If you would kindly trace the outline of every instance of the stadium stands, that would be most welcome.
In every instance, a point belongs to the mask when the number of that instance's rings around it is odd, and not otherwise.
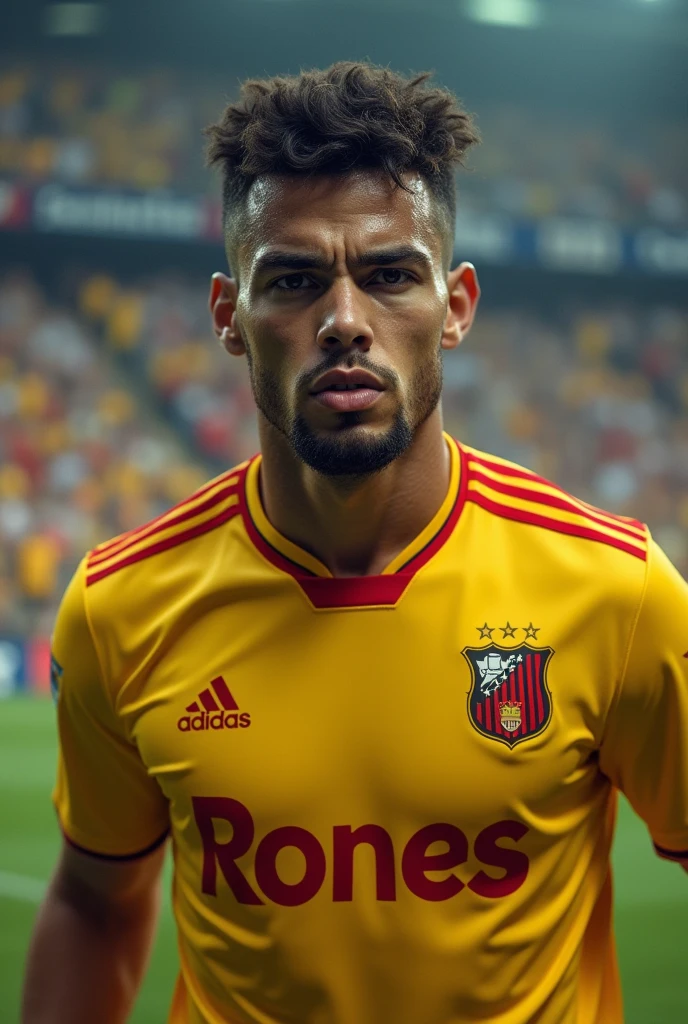
[[[78,558],[89,545],[146,520],[190,491],[197,482],[257,450],[253,405],[244,364],[225,355],[213,341],[208,322],[206,283],[181,276],[139,280],[133,286],[97,269],[57,299],[25,273],[0,272],[0,633],[47,635],[58,599]],[[546,317],[535,296],[515,308],[483,310],[465,346],[446,361],[445,414],[448,428],[461,439],[532,467],[592,503],[646,520],[683,573],[688,573],[688,317],[673,305],[572,307]],[[33,62],[9,64],[0,74],[0,178],[29,188],[56,181],[80,188],[108,187],[158,195],[176,192],[205,197],[216,213],[217,184],[203,167],[201,130],[218,115],[227,95],[226,82],[168,71],[127,73],[103,66]],[[508,105],[479,112],[484,141],[459,183],[461,210],[507,214],[515,223],[541,223],[559,214],[638,227],[652,222],[670,230],[688,228],[688,160],[683,127],[654,121],[637,130],[560,117]],[[217,233],[191,232],[189,240],[220,239]]]
[[[189,458],[173,431],[149,415],[134,383],[119,375],[111,359],[90,333],[87,320],[74,310],[50,303],[35,281],[18,272],[0,277],[0,633],[24,636],[45,636],[51,632],[58,599],[79,559],[86,549],[111,534],[134,527],[183,497],[208,475]]]
[[[8,68],[0,76],[0,175],[35,183],[54,180],[76,185],[116,185],[142,190],[171,188],[201,194],[213,189],[213,178],[203,170],[201,129],[218,117],[227,93],[227,82],[211,76],[204,80],[172,72],[124,73],[101,65],[72,67],[29,63]],[[554,214],[581,215],[627,223],[653,223],[682,228],[688,225],[688,155],[683,124],[644,122],[641,130],[630,120],[625,132],[622,125],[551,115],[508,105],[479,112],[484,142],[471,160],[471,173],[461,176],[460,184],[463,207],[537,219]]]

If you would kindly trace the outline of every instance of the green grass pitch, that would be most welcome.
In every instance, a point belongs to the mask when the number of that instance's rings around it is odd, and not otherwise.
[[[0,1021],[4,1024],[18,1022],[20,985],[25,952],[41,888],[33,880],[47,880],[60,842],[49,797],[53,777],[55,754],[54,713],[50,701],[26,697],[0,701],[0,806],[2,817],[0,832]],[[616,927],[626,1006],[626,1024],[671,1024],[688,1020],[688,878],[678,866],[660,861],[653,853],[644,827],[625,804],[621,808],[614,855],[616,888]],[[136,1024],[163,1024],[175,977],[177,956],[173,923],[169,903],[166,899],[153,958],[132,1021]],[[17,875],[26,879],[20,886]]]

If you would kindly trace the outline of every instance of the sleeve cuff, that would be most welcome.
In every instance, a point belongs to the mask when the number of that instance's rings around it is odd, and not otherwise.
[[[152,853],[157,849],[165,842],[169,835],[170,829],[166,828],[164,832],[153,842],[144,848],[130,853],[122,854],[112,854],[93,850],[83,846],[72,839],[62,827],[62,833],[65,840],[71,847],[82,853],[101,860],[116,862],[123,862],[130,861],[142,858]]]
[[[654,843],[654,849],[660,858],[681,863],[688,864],[688,849],[680,850],[671,850]]]

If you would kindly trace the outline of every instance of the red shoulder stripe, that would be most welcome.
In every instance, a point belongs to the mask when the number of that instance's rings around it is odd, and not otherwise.
[[[129,538],[134,538],[156,524],[176,510],[187,507],[191,502],[196,500],[221,483],[224,478],[230,477],[236,474],[241,475],[244,469],[234,469],[209,482],[189,497],[183,500],[141,526],[132,529],[99,546],[95,551],[98,558],[115,547],[123,541]]]
[[[467,455],[470,462],[474,462],[500,473],[504,475],[533,480],[540,483],[549,484],[550,482],[532,471],[509,464],[499,462],[483,455],[468,451]]]
[[[603,543],[623,551],[645,561],[647,556],[646,552],[619,539],[610,537],[591,527],[586,527],[576,524],[556,520],[519,509],[493,501],[476,491],[468,490],[468,499],[483,508],[499,516],[519,522],[540,526],[552,531],[580,537]]]
[[[176,515],[164,521],[159,517],[142,527],[115,551],[103,551],[98,549],[88,563],[93,566],[99,565],[113,557],[118,557],[124,552],[140,542],[158,533],[195,517],[217,505],[231,495],[237,493],[237,484],[226,486],[208,498],[200,504],[189,507],[181,511]],[[120,538],[121,543],[124,538]]]
[[[525,479],[551,487],[553,486],[560,490],[555,484],[531,471],[493,461],[481,455],[476,455],[471,451],[467,451],[469,462],[474,462],[502,475]],[[643,524],[637,520],[600,509],[586,502],[581,500],[581,504],[586,506],[592,512],[600,514],[627,526],[633,527],[644,532]],[[470,467],[471,472],[475,472],[475,467]],[[561,494],[567,494],[562,489]]]
[[[86,586],[89,586],[129,565],[148,558],[156,554],[182,544],[189,540],[208,532],[216,528],[240,513],[240,504],[234,504],[212,518],[204,521],[186,530],[152,544],[143,550],[136,552],[125,557],[110,566],[89,575],[87,566]]]
[[[566,492],[561,492],[557,496],[512,485],[497,481],[481,473],[480,469],[474,468],[471,471],[471,476],[481,480],[492,489],[501,493],[538,504],[560,509],[581,516],[593,524],[597,523],[638,540],[642,540],[635,531],[626,524],[618,521],[608,522],[601,516],[580,508],[573,501],[567,500]]]
[[[640,520],[603,510],[581,499],[577,499],[583,505],[594,513],[601,513],[613,520],[625,525],[634,527],[643,532],[643,537],[645,534],[645,526]]]

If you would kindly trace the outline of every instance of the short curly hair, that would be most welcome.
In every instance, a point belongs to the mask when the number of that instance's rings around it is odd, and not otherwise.
[[[308,70],[297,76],[245,81],[239,102],[228,104],[219,121],[206,127],[208,165],[221,167],[223,219],[228,248],[235,248],[228,236],[253,182],[262,175],[277,174],[307,176],[318,174],[344,174],[361,169],[379,169],[387,173],[398,187],[409,190],[402,177],[410,171],[422,176],[440,207],[451,255],[456,209],[454,172],[470,147],[481,140],[472,117],[448,90],[427,85],[430,72],[407,78],[386,68],[367,63],[339,62],[324,70]]]

